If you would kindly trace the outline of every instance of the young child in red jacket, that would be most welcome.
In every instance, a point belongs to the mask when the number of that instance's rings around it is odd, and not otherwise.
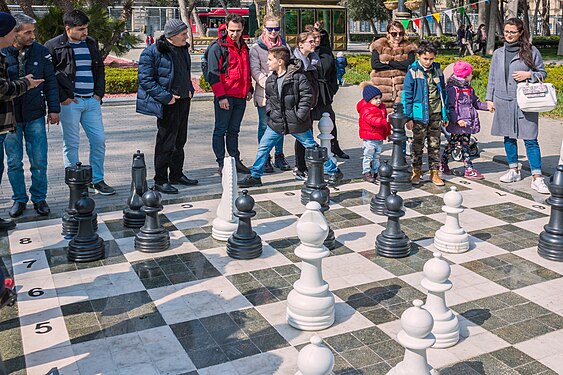
[[[387,119],[387,111],[385,105],[381,102],[382,96],[381,91],[370,83],[363,83],[363,99],[358,102],[357,106],[357,110],[359,114],[359,135],[363,142],[363,180],[369,182],[375,182],[380,164],[380,156],[382,149],[383,141],[387,138],[391,131],[390,125]]]

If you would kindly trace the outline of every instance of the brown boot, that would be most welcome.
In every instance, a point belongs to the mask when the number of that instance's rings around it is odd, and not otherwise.
[[[431,170],[430,173],[430,177],[432,182],[437,186],[444,186],[445,184],[443,180],[441,179],[439,170]]]
[[[413,168],[411,178],[411,183],[414,185],[419,185],[422,177],[422,174],[420,169]]]

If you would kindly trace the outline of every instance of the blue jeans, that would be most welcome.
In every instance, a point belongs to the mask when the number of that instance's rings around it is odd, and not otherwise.
[[[269,117],[266,113],[266,107],[257,107],[259,119],[258,128],[258,142],[259,144],[264,133],[268,127],[268,123]],[[282,137],[275,145],[275,154],[283,154],[284,137]]]
[[[71,102],[69,105],[61,105],[60,119],[63,135],[63,152],[65,167],[72,166],[79,162],[80,128],[81,124],[89,140],[90,150],[89,162],[92,167],[93,181],[94,184],[104,180],[105,139],[103,124],[102,120],[101,103],[94,98],[76,98],[78,103]]]
[[[374,174],[378,173],[378,171],[380,164],[380,155],[382,151],[383,140],[363,140],[363,160],[362,164],[363,174],[372,172]]]
[[[524,140],[526,151],[532,175],[541,175],[541,157],[539,145],[537,139],[531,140]],[[517,140],[509,137],[504,137],[504,146],[507,158],[508,163],[510,168],[518,168],[518,159]]]
[[[13,190],[12,200],[16,202],[27,203],[29,199],[27,194],[24,176],[23,161],[23,140],[25,137],[25,147],[30,162],[31,180],[31,186],[29,190],[32,202],[38,203],[46,200],[47,188],[47,152],[48,148],[44,117],[25,123],[17,123],[15,133],[7,134],[4,145],[7,158],[8,172],[8,177]]]
[[[238,139],[240,130],[240,126],[243,118],[246,107],[246,99],[240,98],[227,97],[229,104],[229,110],[224,110],[219,107],[219,102],[216,97],[214,101],[215,125],[212,138],[212,147],[215,154],[217,163],[222,167],[225,154],[225,147],[230,156],[240,161],[240,153],[238,145]]]
[[[0,185],[2,180],[4,169],[4,146],[3,146],[5,138],[7,134],[0,134]]]
[[[279,139],[283,138],[283,134],[277,133],[268,126],[263,136],[258,147],[256,159],[251,169],[251,176],[258,178],[263,175],[264,166],[270,152]],[[305,132],[291,135],[295,138],[306,148],[313,147],[318,144],[314,141],[312,130],[309,130]],[[329,158],[325,163],[324,166],[325,173],[332,174],[336,172],[338,168],[334,162]]]

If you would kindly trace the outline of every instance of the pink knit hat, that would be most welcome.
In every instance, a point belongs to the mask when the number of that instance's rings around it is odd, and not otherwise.
[[[465,78],[471,74],[472,74],[473,70],[473,69],[472,65],[462,60],[456,61],[453,67],[453,71],[456,77],[461,78]]]

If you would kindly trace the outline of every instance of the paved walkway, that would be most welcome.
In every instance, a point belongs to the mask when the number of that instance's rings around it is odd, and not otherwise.
[[[134,152],[140,150],[145,153],[150,184],[154,175],[153,164],[153,154],[156,131],[156,119],[135,113],[134,101],[107,101],[103,108],[103,115],[106,133],[106,182],[115,187],[118,194],[109,197],[95,196],[98,212],[118,210],[124,208],[129,193],[131,160]],[[193,196],[221,193],[220,178],[216,172],[216,165],[211,147],[211,136],[213,128],[213,103],[204,96],[193,103],[190,115],[188,143],[185,148],[187,156],[185,166],[189,177],[199,179],[200,185],[192,187],[183,187],[178,196],[165,196],[165,203],[188,200]],[[361,178],[361,160],[362,154],[361,141],[358,137],[356,104],[361,96],[359,86],[343,87],[337,94],[334,104],[341,145],[351,156],[351,160],[340,160],[340,165],[347,179]],[[52,217],[60,217],[68,202],[68,188],[64,182],[64,168],[62,158],[62,134],[59,126],[51,126],[49,134],[49,166],[48,173],[49,187],[47,200],[52,209]],[[497,183],[499,177],[506,169],[502,139],[490,136],[491,115],[482,112],[482,132],[477,135],[482,152],[480,158],[475,161],[476,168],[486,174],[487,180]],[[558,161],[563,132],[562,121],[541,118],[539,138],[542,152],[543,171],[549,175],[553,172]],[[240,147],[243,160],[248,166],[253,163],[257,145],[257,113],[253,105],[249,104],[241,127]],[[265,188],[277,188],[285,186],[294,186],[298,183],[290,172],[277,172],[272,175],[264,175]],[[5,175],[0,189],[0,216],[6,217],[11,204],[11,187]],[[546,198],[530,189],[529,172],[523,171],[524,180],[504,187],[530,194],[539,202]],[[82,131],[80,155],[86,164],[88,157],[87,139]],[[293,164],[293,138],[286,137],[285,154]],[[20,221],[37,220],[35,213],[30,203]],[[383,158],[390,156],[391,143],[385,143]],[[520,141],[520,159],[525,160],[523,145]],[[26,171],[26,180],[29,187],[29,171]],[[27,156],[23,166],[28,170]],[[529,167],[525,161],[524,168]]]

